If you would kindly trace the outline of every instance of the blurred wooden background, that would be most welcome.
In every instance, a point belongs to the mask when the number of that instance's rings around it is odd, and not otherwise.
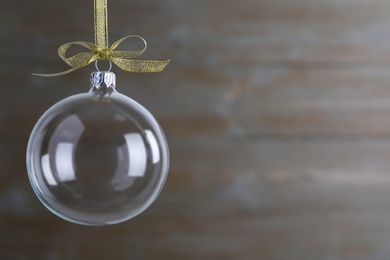
[[[93,1],[1,0],[0,8],[0,259],[66,259],[197,260],[201,259],[222,260],[300,260],[305,259],[328,260],[390,259],[390,2],[383,0],[235,0],[109,0],[110,42],[129,34],[139,34],[146,38],[150,47],[141,59],[172,59],[171,65],[162,74],[131,74],[115,69],[118,80],[118,90],[138,101],[153,112],[165,130],[171,149],[171,169],[167,183],[160,197],[147,212],[123,224],[105,227],[85,227],[65,222],[53,215],[41,205],[31,189],[25,169],[25,153],[28,137],[36,121],[47,108],[65,97],[88,90],[88,78],[93,65],[66,76],[49,79],[31,76],[31,72],[55,72],[68,69],[56,54],[57,47],[65,42],[81,40],[93,41]]]

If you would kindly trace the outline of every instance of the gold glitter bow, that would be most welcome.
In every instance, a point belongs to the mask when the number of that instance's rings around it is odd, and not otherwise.
[[[117,41],[108,48],[108,34],[107,11],[107,0],[94,0],[94,20],[95,40],[95,44],[90,42],[80,41],[66,43],[60,46],[58,50],[58,56],[73,68],[63,72],[51,74],[39,74],[33,73],[33,75],[49,77],[64,75],[86,66],[91,63],[98,60],[107,60],[111,61],[123,70],[131,72],[161,72],[170,61],[144,60],[132,60],[131,58],[137,57],[143,54],[147,47],[147,43],[141,36],[135,35],[126,36]],[[124,41],[131,38],[138,38],[142,40],[144,44],[144,49],[133,51],[115,51],[116,48]],[[70,57],[66,57],[66,54],[69,48],[75,45],[81,46],[91,50],[89,51],[80,53]]]

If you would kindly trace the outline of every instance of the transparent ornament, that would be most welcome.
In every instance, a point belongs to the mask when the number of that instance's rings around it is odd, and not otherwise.
[[[118,223],[129,219],[141,213],[154,202],[162,189],[168,173],[169,161],[169,153],[167,143],[163,132],[159,125],[150,112],[133,100],[115,91],[115,74],[111,72],[102,72],[98,71],[91,74],[91,87],[90,92],[69,97],[52,106],[39,120],[35,126],[30,137],[27,150],[27,168],[30,181],[35,193],[46,207],[61,218],[78,224],[99,226]]]

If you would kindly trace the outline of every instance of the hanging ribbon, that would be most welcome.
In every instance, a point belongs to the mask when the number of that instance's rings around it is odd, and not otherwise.
[[[80,41],[66,43],[60,46],[58,50],[58,55],[72,68],[63,72],[51,74],[37,74],[33,73],[33,75],[49,77],[64,75],[84,67],[93,62],[99,60],[109,60],[125,71],[134,72],[161,72],[170,61],[144,60],[132,60],[132,58],[138,57],[144,53],[147,47],[147,43],[141,36],[135,35],[126,36],[117,41],[108,48],[108,34],[107,11],[107,0],[94,0],[94,21],[95,43]],[[133,51],[114,51],[124,40],[135,38],[141,39],[144,45],[144,49]],[[67,50],[74,45],[77,45],[90,50],[70,57],[66,57]]]

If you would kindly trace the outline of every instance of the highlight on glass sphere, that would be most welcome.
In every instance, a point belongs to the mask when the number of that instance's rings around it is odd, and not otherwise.
[[[64,99],[49,109],[39,120],[34,128],[29,141],[27,151],[27,166],[30,182],[37,196],[48,209],[63,219],[76,223],[86,225],[105,225],[119,223],[129,219],[139,214],[152,204],[162,189],[168,173],[169,161],[169,153],[164,134],[154,117],[143,107],[133,100],[115,91],[115,74],[108,72],[92,72],[91,79],[91,89],[89,93],[80,94]]]

